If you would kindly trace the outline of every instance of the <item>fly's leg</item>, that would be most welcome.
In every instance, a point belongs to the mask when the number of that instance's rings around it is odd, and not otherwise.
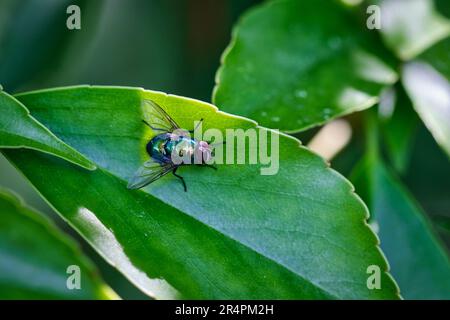
[[[174,176],[180,179],[183,185],[185,193],[186,191],[187,193],[187,187],[183,177],[177,174],[176,173],[176,172],[178,168],[177,166],[172,172]]]
[[[194,129],[189,131],[188,132],[192,134],[192,133],[196,132],[195,131],[200,125],[203,121],[203,118],[201,119],[200,120]]]

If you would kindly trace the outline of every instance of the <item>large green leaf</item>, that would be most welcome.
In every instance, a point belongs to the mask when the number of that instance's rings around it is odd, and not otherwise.
[[[217,171],[199,167],[185,167],[178,171],[186,180],[189,192],[184,192],[178,180],[171,176],[166,176],[141,191],[126,190],[126,181],[147,158],[144,150],[151,133],[142,122],[140,106],[143,98],[155,100],[183,127],[190,129],[194,120],[204,118],[204,129],[251,128],[266,131],[248,120],[220,112],[211,105],[190,99],[132,88],[96,87],[73,87],[24,94],[17,96],[39,119],[60,136],[96,162],[99,169],[91,172],[79,169],[58,159],[26,150],[6,150],[5,154],[25,175],[48,201],[109,261],[147,293],[157,297],[220,298],[398,298],[397,288],[387,272],[387,264],[377,247],[378,241],[366,224],[367,212],[365,206],[353,192],[352,186],[341,176],[327,166],[320,158],[301,146],[296,139],[280,134],[280,166],[278,174],[273,176],[260,175],[261,165],[220,165]],[[381,270],[382,290],[369,290],[366,285],[368,265],[378,265]]]
[[[450,37],[433,47],[417,58],[417,61],[412,62],[405,65],[403,71],[403,82],[406,89],[413,102],[413,105],[419,115],[436,140],[448,155],[450,155]]]
[[[88,169],[95,169],[95,165],[91,161],[63,142],[30,115],[28,110],[18,101],[15,98],[0,90],[0,110],[2,115],[0,118],[0,148],[29,148],[52,154],[58,156]]]
[[[6,190],[0,189],[0,299],[109,299],[117,297],[113,291],[101,280],[92,264],[76,246],[72,240],[62,233],[48,220],[38,213],[28,208],[17,198]],[[79,266],[80,284],[80,289],[69,289],[67,282],[74,273],[68,266]]]
[[[407,299],[450,299],[450,261],[443,247],[436,237],[429,222],[415,201],[405,188],[384,166],[379,159],[375,158],[365,158],[357,167],[354,173],[353,178],[357,191],[366,195],[368,204],[373,215],[373,221],[379,230],[378,234],[381,240],[381,246],[389,261],[393,274],[401,289],[402,296]]]
[[[413,58],[440,40],[450,35],[450,21],[437,12],[433,0],[371,0],[370,2],[374,3],[380,6],[381,18],[381,33],[386,44],[389,47],[403,60],[408,60]]]
[[[370,107],[378,101],[379,94],[383,87],[396,81],[398,75],[378,56],[384,56],[377,34],[368,30],[364,24],[357,21],[350,9],[344,7],[335,1],[325,0],[293,0],[268,2],[248,12],[240,21],[234,31],[231,43],[224,53],[221,66],[216,77],[217,84],[213,96],[213,102],[223,110],[255,119],[262,125],[287,131],[297,131],[321,124],[333,118]]]

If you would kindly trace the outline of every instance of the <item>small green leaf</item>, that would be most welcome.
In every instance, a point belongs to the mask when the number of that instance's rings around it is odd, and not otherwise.
[[[441,244],[436,237],[429,222],[415,201],[405,188],[384,166],[377,158],[366,158],[356,167],[352,180],[355,184],[356,190],[368,196],[368,204],[373,215],[372,224],[379,230],[378,234],[381,240],[381,246],[388,259],[393,274],[401,289],[402,296],[407,299],[450,299],[450,261]],[[367,179],[368,175],[372,179]]]
[[[0,110],[2,114],[0,118],[0,148],[29,148],[52,154],[74,163],[88,169],[92,170],[96,168],[92,162],[62,141],[58,138],[40,123],[30,115],[28,109],[13,97],[0,90]]]
[[[0,299],[112,299],[117,298],[116,294],[100,279],[93,265],[82,253],[72,240],[61,232],[48,220],[42,215],[26,207],[21,201],[8,191],[0,189]],[[67,272],[69,266],[78,266],[80,274],[80,289],[67,287],[68,277],[75,275],[73,271]]]
[[[420,56],[416,61],[406,64],[403,69],[403,83],[413,103],[415,109],[440,146],[450,157],[450,37],[433,47]]]
[[[299,145],[298,140],[279,134],[279,172],[272,176],[261,175],[260,170],[264,165],[218,165],[218,171],[196,166],[184,166],[177,171],[186,181],[189,192],[184,192],[179,180],[169,174],[140,191],[126,190],[127,181],[147,158],[145,146],[152,134],[142,121],[141,104],[143,99],[151,99],[158,103],[184,128],[191,129],[194,121],[203,118],[203,129],[215,128],[223,131],[235,128],[262,130],[254,122],[217,111],[214,106],[187,98],[130,88],[98,87],[73,87],[24,94],[17,96],[39,119],[72,145],[95,161],[99,169],[91,172],[77,169],[68,163],[29,150],[5,150],[5,154],[25,175],[39,191],[104,257],[144,291],[155,297],[214,298],[309,298],[378,298],[391,299],[398,298],[397,288],[387,272],[387,264],[378,248],[378,241],[365,222],[367,215],[366,207],[353,192],[352,186],[341,176],[331,169],[317,156]],[[372,265],[380,266],[382,290],[370,290],[367,286],[367,268]]]
[[[216,77],[217,84],[213,96],[214,103],[221,109],[257,120],[261,125],[290,132],[302,130],[325,123],[333,118],[368,108],[377,103],[381,90],[387,85],[394,83],[397,79],[397,74],[381,57],[386,55],[375,32],[370,32],[364,24],[358,22],[350,9],[330,0],[269,1],[248,12],[240,21],[234,30],[232,42],[224,53],[221,66]]]
[[[438,13],[435,8],[433,0],[411,0],[407,1],[389,0],[372,0],[371,2],[379,5],[381,10],[381,33],[386,45],[390,48],[403,60],[410,60],[450,34],[450,21]]]

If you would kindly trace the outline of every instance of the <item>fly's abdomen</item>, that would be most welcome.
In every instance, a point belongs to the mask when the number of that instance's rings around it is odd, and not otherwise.
[[[179,137],[179,139],[169,141],[165,146],[167,153],[169,153],[178,159],[171,159],[177,163],[182,162],[185,164],[189,164],[193,163],[194,157],[194,153],[196,142],[195,140],[185,137]]]
[[[170,134],[162,134],[154,137],[147,145],[147,151],[150,156],[155,160],[162,163],[174,162],[178,163],[182,162],[186,164],[190,163],[194,163],[194,153],[197,142],[193,139],[187,137],[181,136],[177,136],[175,139],[174,136]],[[176,159],[171,158],[176,156]]]

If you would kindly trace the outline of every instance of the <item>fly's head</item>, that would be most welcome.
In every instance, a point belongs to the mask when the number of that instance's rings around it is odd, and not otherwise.
[[[197,158],[198,159],[202,159],[202,162],[205,163],[209,162],[211,160],[212,156],[212,148],[207,142],[203,141],[199,141],[195,149],[195,155]]]

